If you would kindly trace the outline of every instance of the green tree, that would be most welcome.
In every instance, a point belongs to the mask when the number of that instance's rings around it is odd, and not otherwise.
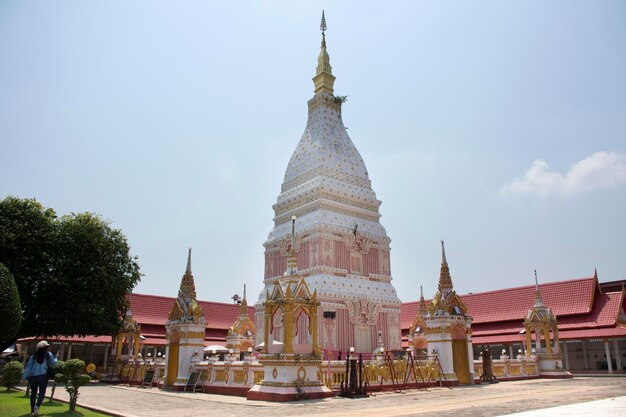
[[[71,359],[65,362],[59,361],[55,366],[56,373],[54,379],[58,382],[65,383],[65,387],[70,397],[69,406],[70,412],[73,412],[75,409],[80,387],[86,384],[90,381],[89,375],[83,374],[85,366],[85,362],[79,359]]]
[[[0,261],[0,345],[5,344],[9,341],[12,341],[19,331],[21,322],[22,316],[19,294],[14,278],[6,267]]]
[[[8,197],[0,201],[0,260],[12,274],[18,287],[23,314],[21,328],[17,336],[36,336],[43,333],[41,329],[46,325],[40,321],[46,318],[37,319],[37,315],[41,313],[46,302],[45,298],[47,291],[42,287],[49,283],[52,266],[52,259],[54,244],[56,214],[54,210],[45,208],[34,200]]]
[[[60,317],[67,316],[68,308],[68,300],[71,300],[71,313],[76,319],[71,324],[71,333],[80,335],[95,334],[111,334],[119,330],[120,318],[126,307],[126,295],[131,292],[140,279],[139,267],[134,259],[130,257],[126,238],[120,230],[112,229],[109,224],[97,215],[90,213],[81,213],[63,216],[58,224],[56,241],[58,253],[54,263],[54,273],[55,285],[53,290],[54,307],[49,312]],[[57,329],[57,333],[62,332],[67,323],[57,323],[63,327]]]
[[[130,256],[126,238],[120,230],[114,229],[98,215],[90,213],[72,214],[58,218],[54,210],[44,207],[33,199],[23,199],[8,197],[0,201],[0,259],[14,276],[22,303],[23,314],[22,325],[17,337],[64,335],[111,334],[118,329],[126,307],[126,297],[140,280],[139,267],[135,259]]]
[[[24,370],[24,367],[22,363],[18,361],[12,361],[4,366],[3,371],[3,383],[7,388],[7,392],[11,388],[17,386],[21,380],[21,376]]]

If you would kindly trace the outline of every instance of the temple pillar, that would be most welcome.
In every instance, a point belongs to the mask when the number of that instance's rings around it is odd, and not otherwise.
[[[137,334],[134,338],[134,358],[137,358],[140,350],[140,341],[139,334]]]
[[[611,374],[613,373],[612,362],[610,352],[608,339],[604,339],[604,344],[606,357],[608,370],[608,373]]]
[[[117,340],[117,344],[116,342],[117,347],[116,354],[116,359],[118,359],[121,357],[123,345],[124,343],[122,338],[118,334]]]
[[[582,349],[583,351],[584,367],[585,370],[589,370],[589,366],[587,350],[585,340],[583,339],[581,339]]]
[[[550,330],[549,328],[545,328],[543,332],[544,333],[546,348],[548,354],[551,354],[552,352],[552,342],[550,336]]]
[[[566,342],[564,340],[563,342],[563,349],[564,365],[566,369],[570,369],[569,363],[568,352],[568,347]]]
[[[70,360],[71,359],[72,349],[72,343],[69,343],[68,346],[67,356],[66,360]]]
[[[621,357],[620,355],[618,341],[617,339],[613,339],[614,348],[614,352],[616,360],[616,365],[617,369],[615,370],[621,371],[622,369]]]
[[[560,352],[559,338],[558,331],[558,327],[555,327],[553,331],[554,337],[555,354]]]
[[[289,304],[285,306],[284,327],[284,348],[283,353],[287,353],[289,354],[293,353],[293,306]]]
[[[526,334],[526,354],[529,355],[532,353],[532,337],[531,330],[530,332],[528,328]]]
[[[514,358],[514,355],[513,344],[509,344],[509,358],[512,359]]]
[[[102,366],[106,366],[107,364],[110,347],[111,346],[105,345],[103,361]]]
[[[320,353],[320,349],[318,343],[318,317],[317,310],[315,307],[311,313],[310,317],[312,326],[311,325],[312,333],[313,352],[314,354],[318,354]]]
[[[267,305],[265,309],[264,324],[264,330],[265,328],[264,335],[264,344],[263,353],[268,353],[269,338],[270,330],[271,308]]]

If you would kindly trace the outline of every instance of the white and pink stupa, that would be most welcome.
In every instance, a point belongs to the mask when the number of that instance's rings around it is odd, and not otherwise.
[[[297,216],[295,247],[297,251],[297,268],[312,292],[316,290],[321,305],[318,311],[318,339],[324,351],[346,351],[353,346],[357,352],[372,352],[377,345],[380,330],[386,350],[401,349],[400,311],[401,303],[391,282],[390,255],[390,240],[380,222],[379,208],[381,203],[372,189],[365,163],[346,131],[341,114],[341,108],[344,98],[334,96],[332,70],[323,34],[316,75],[314,79],[315,95],[308,102],[308,121],[304,132],[288,165],[277,202],[273,207],[275,212],[274,227],[265,243],[265,266],[264,287],[256,304],[256,344],[262,343],[265,330],[263,301],[288,268],[287,259],[292,246],[291,229],[291,216]],[[270,320],[270,333],[274,340],[283,340],[283,318],[278,314]],[[308,326],[306,315],[302,315],[296,325],[295,338],[306,338],[307,332],[298,332],[297,328]]]

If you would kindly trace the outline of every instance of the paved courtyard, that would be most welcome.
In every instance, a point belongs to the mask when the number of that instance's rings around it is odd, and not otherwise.
[[[78,404],[129,417],[172,416],[178,417],[235,415],[240,416],[297,416],[302,415],[325,416],[423,416],[500,416],[523,412],[519,417],[592,415],[615,416],[626,416],[626,377],[580,377],[566,380],[530,380],[471,386],[457,387],[453,389],[433,388],[426,391],[409,390],[403,393],[388,392],[375,394],[368,398],[351,400],[339,397],[290,403],[276,403],[248,401],[244,398],[204,394],[178,393],[162,391],[157,389],[99,385],[82,387]],[[56,398],[67,399],[64,389],[60,387],[55,394]],[[551,407],[569,405],[579,405],[549,409]],[[542,410],[534,413],[527,413],[528,410]]]

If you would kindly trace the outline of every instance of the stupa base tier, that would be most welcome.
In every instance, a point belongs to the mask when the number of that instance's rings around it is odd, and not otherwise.
[[[276,386],[256,385],[247,392],[246,396],[248,400],[256,400],[282,402],[315,399],[324,398],[334,396],[334,393],[326,387],[321,385],[317,386]]]

